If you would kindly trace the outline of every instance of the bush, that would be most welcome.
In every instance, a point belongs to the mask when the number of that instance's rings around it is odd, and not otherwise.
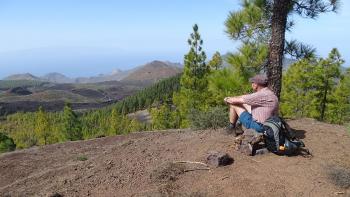
[[[13,139],[9,137],[5,134],[0,132],[0,153],[11,151],[15,150],[16,149],[16,145],[13,140]]]
[[[191,125],[192,129],[217,129],[226,126],[228,120],[228,116],[227,107],[218,106],[210,108],[206,111],[202,111],[196,110],[194,109],[190,110],[189,118]]]
[[[87,156],[83,155],[79,156],[77,158],[78,161],[84,161],[88,160]]]

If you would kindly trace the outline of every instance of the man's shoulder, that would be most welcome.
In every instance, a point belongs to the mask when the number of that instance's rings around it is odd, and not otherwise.
[[[272,95],[277,97],[275,94],[270,88],[267,87],[262,89],[261,90],[260,92],[265,94]]]
[[[245,95],[242,97],[244,101],[251,100],[260,100],[266,98],[264,99],[268,98],[270,100],[274,100],[278,101],[278,99],[277,97],[272,90],[267,87],[265,88],[264,88],[256,92],[249,94]]]
[[[278,97],[276,95],[270,88],[266,87],[267,88],[264,88],[257,92],[255,93],[259,93],[255,96],[258,97],[267,99],[271,101],[271,100],[278,103],[279,101]]]

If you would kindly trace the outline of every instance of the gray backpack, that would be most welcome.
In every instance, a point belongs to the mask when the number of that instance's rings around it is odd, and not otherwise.
[[[304,143],[299,139],[296,138],[296,134],[284,120],[280,117],[276,116],[272,116],[264,122],[264,129],[265,143],[266,145],[268,150],[276,154],[283,155],[291,155],[296,154],[300,147],[305,147]]]

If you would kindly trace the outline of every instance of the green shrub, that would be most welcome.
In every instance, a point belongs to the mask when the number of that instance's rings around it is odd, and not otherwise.
[[[206,111],[202,111],[196,110],[194,109],[190,110],[189,118],[191,125],[192,128],[197,129],[217,129],[226,126],[226,125],[228,121],[228,116],[227,107],[218,106],[210,108]]]
[[[79,156],[77,158],[78,161],[84,161],[88,160],[87,156],[83,155]]]
[[[11,151],[15,150],[16,149],[16,145],[13,140],[13,139],[9,137],[5,134],[0,132],[0,153]]]

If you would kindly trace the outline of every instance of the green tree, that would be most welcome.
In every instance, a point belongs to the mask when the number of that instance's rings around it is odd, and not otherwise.
[[[210,102],[211,106],[219,105],[223,105],[223,97],[232,96],[246,93],[250,90],[250,86],[248,80],[250,77],[262,71],[268,55],[268,44],[267,46],[269,31],[268,20],[257,1],[244,1],[242,10],[231,12],[225,22],[226,32],[231,39],[243,41],[237,52],[228,54],[227,61],[230,66],[221,70],[213,71],[209,78],[209,83],[208,87],[210,94]]]
[[[175,128],[176,126],[174,122],[174,118],[173,113],[171,109],[168,105],[163,105],[159,107],[159,109],[154,108],[150,111],[152,118],[152,129],[155,130],[162,130],[171,128]]]
[[[285,74],[283,78],[283,87],[281,95],[281,102],[280,106],[282,115],[285,117],[299,118],[302,117],[312,117],[311,113],[312,114],[316,114],[315,109],[312,108],[312,101],[315,97],[315,90],[313,86],[314,70],[317,65],[317,59],[303,59],[291,65]]]
[[[232,67],[233,65],[233,70],[237,72],[248,82],[248,79],[254,75],[261,72],[262,71],[264,67],[263,66],[266,60],[266,57],[268,53],[268,48],[266,47],[268,46],[263,43],[249,43],[247,42],[242,45],[238,50],[238,52],[234,53],[230,53],[228,57],[228,62]]]
[[[188,41],[190,48],[189,52],[185,55],[184,62],[184,70],[180,80],[180,88],[179,92],[174,94],[173,101],[179,111],[181,121],[180,122],[181,127],[189,127],[189,121],[187,117],[190,109],[204,110],[207,106],[208,90],[207,92],[208,81],[207,77],[210,72],[209,66],[205,63],[206,55],[202,48],[203,41],[198,31],[198,26],[194,24],[193,30]]]
[[[338,80],[339,80],[340,74],[340,65],[344,63],[344,60],[342,60],[340,54],[337,49],[333,48],[329,55],[327,59],[320,59],[318,64],[315,68],[314,72],[316,76],[315,75],[314,85],[317,91],[317,93],[315,101],[318,105],[318,110],[319,108],[320,114],[319,118],[322,122],[325,118],[325,114],[327,105],[328,102],[329,104],[328,98],[333,92]]]
[[[131,119],[133,120],[130,120],[128,127],[128,132],[137,132],[142,131],[143,127],[141,123],[135,119]]]
[[[27,113],[19,112],[18,113],[7,116],[6,119],[5,123],[1,123],[0,125],[1,129],[2,129],[8,132],[9,136],[14,140],[17,147],[18,148],[25,148],[30,147],[36,145],[38,145],[38,138],[35,133],[35,126],[36,118],[35,113],[29,112],[31,113]]]
[[[238,40],[242,41],[242,45],[239,48],[238,52],[233,54],[229,54],[228,59],[228,63],[233,66],[235,70],[236,70],[247,79],[252,75],[261,72],[265,68],[268,54],[268,42],[270,35],[269,17],[269,13],[264,11],[264,2],[257,0],[244,0],[242,4],[242,9],[234,12],[230,12],[228,17],[225,22],[226,32],[230,38],[234,40]]]
[[[230,67],[229,68],[225,68],[221,70],[213,71],[213,72],[208,78],[209,83],[208,86],[208,90],[210,94],[209,103],[211,106],[224,105],[223,98],[228,97],[226,96],[241,95],[245,93],[246,93],[250,90],[250,86],[248,82],[247,84],[247,79],[238,72],[234,68]]]
[[[232,40],[239,40],[245,43],[263,43],[267,44],[269,37],[270,33],[269,20],[271,14],[267,11],[265,11],[265,6],[269,6],[266,1],[256,0],[242,0],[242,9],[237,11],[230,12],[225,22],[226,32]]]
[[[0,153],[11,151],[15,150],[16,149],[16,145],[13,140],[12,138],[8,137],[5,133],[1,132],[0,133]]]
[[[206,63],[206,55],[202,48],[203,42],[200,35],[198,30],[198,26],[195,24],[193,27],[193,33],[191,33],[189,40],[188,38],[188,43],[190,47],[189,53],[185,55],[184,62],[184,71],[180,81],[180,85],[181,89],[186,88],[195,91],[200,91],[206,89],[207,82],[205,78],[209,72],[209,68]]]
[[[227,61],[230,66],[221,70],[213,72],[209,78],[209,90],[212,96],[211,101],[212,105],[223,104],[223,97],[232,96],[246,93],[250,90],[250,86],[248,80],[250,77],[262,71],[268,55],[268,44],[267,46],[269,31],[268,22],[268,18],[260,7],[259,2],[257,1],[243,1],[243,9],[235,12],[230,12],[228,18],[225,22],[226,32],[231,39],[243,41],[237,52],[228,54]]]
[[[265,10],[272,13],[270,21],[271,27],[271,36],[269,44],[269,54],[267,70],[267,75],[269,79],[269,85],[279,98],[281,90],[282,82],[282,63],[285,50],[285,32],[287,28],[288,16],[290,16],[294,13],[304,17],[315,18],[321,13],[332,11],[336,11],[338,0],[331,0],[327,1],[323,0],[272,0],[270,1],[266,1],[270,8]]]
[[[81,124],[77,116],[72,109],[70,105],[71,104],[66,104],[64,108],[63,115],[62,120],[63,118],[63,132],[65,135],[66,139],[71,141],[80,140],[83,138]]]
[[[241,40],[244,42],[250,42],[253,40],[264,41],[267,37],[268,42],[269,52],[267,57],[266,70],[269,81],[269,86],[279,98],[282,84],[282,63],[284,55],[287,51],[290,54],[299,54],[304,51],[304,56],[311,56],[308,49],[313,50],[303,45],[290,44],[289,50],[286,50],[285,43],[285,31],[291,29],[294,24],[290,17],[294,14],[309,18],[316,18],[321,13],[332,11],[336,10],[339,1],[335,0],[325,1],[327,0],[243,0],[243,9],[239,11],[230,13],[226,23],[227,31],[232,39]],[[290,51],[292,48],[300,51],[295,53]]]
[[[215,52],[212,58],[209,62],[208,64],[211,70],[217,70],[221,68],[223,63],[223,61],[220,53],[218,51],[216,52]]]
[[[335,118],[328,109],[328,105],[334,104],[338,101],[340,101],[340,92],[337,92],[338,96],[335,96],[336,88],[340,78],[340,66],[343,62],[338,51],[334,48],[329,54],[328,58],[324,59],[323,58],[317,59],[314,58],[301,60],[290,66],[284,77],[283,84],[284,82],[281,98],[282,103],[281,105],[282,115],[289,117],[309,117],[316,118],[320,120],[329,120]],[[333,105],[333,110],[337,110],[336,109]],[[341,83],[337,86],[340,88]],[[346,81],[342,81],[343,84]]]
[[[332,96],[332,100],[333,102],[329,104],[329,112],[326,116],[328,121],[333,122],[331,123],[343,124],[349,122],[350,122],[350,69],[347,69],[346,73],[343,75]]]
[[[116,108],[113,108],[110,116],[109,123],[109,129],[108,134],[111,135],[116,135],[121,134],[121,130],[120,126],[121,118]]]
[[[42,107],[39,107],[39,111],[36,113],[35,132],[38,138],[39,142],[39,144],[47,145],[48,143],[48,139],[50,135],[50,127],[49,123],[48,116],[45,112]]]

